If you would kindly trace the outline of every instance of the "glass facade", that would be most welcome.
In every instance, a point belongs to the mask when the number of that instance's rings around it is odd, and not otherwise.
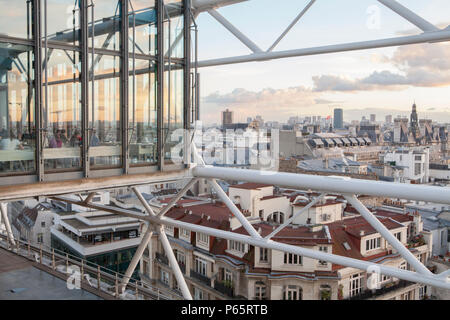
[[[189,63],[184,51],[189,44],[185,30],[185,19],[191,19],[182,0],[23,0],[12,1],[0,0],[0,130],[0,185],[41,181],[69,180],[75,178],[145,172],[183,168],[183,160],[172,161],[172,149],[180,146],[184,135],[176,133],[187,126],[185,114],[189,114],[190,106],[185,96],[191,89],[186,87]],[[19,176],[14,182],[6,177]]]

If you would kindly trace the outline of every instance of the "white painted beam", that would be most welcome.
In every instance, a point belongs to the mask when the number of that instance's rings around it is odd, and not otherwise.
[[[390,245],[399,252],[402,257],[419,273],[427,275],[432,275],[431,271],[426,268],[393,234],[361,203],[354,195],[344,195],[344,197],[361,215],[375,230],[381,234],[383,238],[387,240]]]
[[[251,50],[255,53],[259,53],[264,51],[258,47],[255,43],[246,36],[238,29],[232,24],[224,17],[218,12],[214,10],[208,10],[208,13],[227,29],[229,31],[245,45]]]
[[[192,174],[197,177],[204,178],[243,181],[270,184],[277,186],[296,189],[305,190],[309,189],[322,192],[341,194],[359,194],[412,200],[425,201],[446,204],[450,205],[450,188],[433,186],[415,185],[399,183],[354,179],[347,177],[340,177],[322,176],[301,174],[280,172],[273,172],[245,169],[225,168],[199,165],[192,169]]]
[[[394,0],[377,0],[382,4],[390,9],[425,32],[439,31],[439,29],[435,26],[418,15],[409,9]]]
[[[441,31],[428,32],[417,35],[399,37],[375,40],[348,43],[307,48],[281,51],[256,53],[246,55],[222,58],[200,61],[198,63],[198,67],[208,67],[222,65],[261,61],[304,56],[324,54],[360,50],[379,48],[396,46],[432,42],[442,42],[450,40],[450,30],[445,29]]]
[[[317,0],[311,0],[307,5],[296,17],[286,29],[277,39],[271,46],[267,51],[267,52],[271,52],[286,35],[292,28],[303,16],[315,2]]]

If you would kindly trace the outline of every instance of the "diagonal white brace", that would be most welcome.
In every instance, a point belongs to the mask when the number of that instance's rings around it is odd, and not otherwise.
[[[315,2],[317,0],[311,0],[307,5],[297,16],[286,29],[278,38],[267,51],[267,52],[271,52],[285,36],[292,28],[301,18],[309,9]]]
[[[436,31],[440,30],[435,26],[418,15],[409,9],[405,7],[396,1],[394,0],[377,0],[381,3],[402,17],[410,22],[415,25],[423,31],[425,32]]]
[[[188,184],[173,198],[171,200],[157,215],[157,217],[161,217],[162,216],[170,210],[185,194],[199,179],[198,178],[194,178],[190,180]]]
[[[179,286],[184,298],[188,300],[193,300],[191,294],[187,285],[184,277],[177,260],[171,247],[163,226],[161,225],[159,229],[160,233],[160,239],[167,257],[169,261],[171,267]]]
[[[224,17],[218,12],[217,11],[212,9],[213,10],[208,10],[208,13],[214,18],[228,30],[245,45],[251,50],[255,53],[263,52],[264,51],[255,44],[255,43],[246,36],[238,29],[233,25]]]
[[[149,223],[147,225],[147,229],[143,237],[141,242],[138,247],[126,271],[121,283],[120,290],[119,292],[123,293],[127,285],[130,280],[132,275],[144,252],[150,241],[151,237],[153,233]]]
[[[235,217],[239,220],[243,227],[244,227],[251,237],[258,239],[262,239],[261,235],[259,234],[246,218],[242,213],[231,200],[228,196],[223,190],[220,186],[215,179],[210,179],[209,182],[218,195],[225,204],[231,211]]]
[[[419,273],[426,275],[432,275],[431,271],[426,268],[395,236],[363,205],[356,197],[355,195],[344,195],[344,197],[361,215],[368,223],[384,237],[392,247],[396,249],[405,260]]]
[[[298,212],[290,218],[277,228],[271,233],[264,238],[265,239],[269,240],[270,239],[292,222],[295,218],[301,214],[302,214],[307,211],[313,206],[321,200],[322,200],[325,195],[323,192],[319,197],[316,198]]]
[[[7,213],[7,203],[3,202],[1,203],[0,204],[0,211],[1,209],[2,220],[5,226],[8,238],[11,244],[11,245],[15,246],[16,244],[14,238],[9,220]]]
[[[145,199],[142,195],[141,192],[136,188],[138,187],[133,187],[131,188],[136,195],[137,197],[140,201],[148,213],[149,215],[156,216],[156,215],[153,210],[149,205]]]

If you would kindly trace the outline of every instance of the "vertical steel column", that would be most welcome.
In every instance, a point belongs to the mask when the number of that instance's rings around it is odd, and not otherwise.
[[[44,169],[43,148],[42,114],[42,53],[41,24],[40,1],[32,1],[33,6],[32,13],[32,28],[34,43],[34,60],[33,64],[34,70],[35,109],[35,130],[36,146],[35,150],[36,172],[38,181],[44,181]]]
[[[164,26],[163,22],[164,14],[164,0],[157,0],[157,59],[156,63],[157,69],[157,114],[157,153],[158,157],[157,161],[159,170],[162,171],[164,170],[164,158],[163,141],[164,137],[163,126],[163,115],[164,93]]]
[[[89,69],[88,42],[88,0],[79,0],[80,13],[81,39],[80,43],[81,49],[81,54],[80,58],[81,62],[81,73],[80,77],[81,85],[81,118],[82,140],[82,159],[83,173],[84,177],[89,177],[90,168],[89,149],[90,138],[89,135]],[[92,82],[94,79],[92,75]],[[92,19],[94,21],[93,16]]]
[[[184,97],[183,109],[184,121],[184,148],[183,152],[184,158],[184,164],[186,168],[192,161],[191,160],[190,145],[191,141],[189,133],[191,129],[191,69],[191,21],[191,0],[183,0],[184,18],[184,85],[183,89]]]
[[[121,44],[120,48],[121,52],[121,102],[121,118],[122,142],[122,164],[125,174],[128,174],[129,168],[129,130],[128,112],[129,104],[128,90],[129,76],[129,38],[129,19],[128,12],[129,4],[128,0],[121,0],[120,4],[121,8],[120,12],[121,18],[121,25],[120,40]]]

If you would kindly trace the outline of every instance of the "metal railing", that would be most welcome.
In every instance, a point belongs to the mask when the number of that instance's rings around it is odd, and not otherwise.
[[[349,297],[344,300],[362,300],[376,298],[389,293],[396,291],[396,290],[405,288],[415,286],[416,284],[412,282],[403,280],[398,281],[400,282],[390,285],[388,284],[381,288],[373,291],[371,290],[367,290],[363,292],[353,296]]]
[[[209,286],[211,286],[211,279],[204,275],[198,272],[191,268],[190,273],[191,278],[198,280],[203,283]]]
[[[142,300],[175,300],[183,299],[180,295],[163,291],[159,288],[151,286],[135,278],[131,278],[127,285],[123,294],[119,294],[119,285],[124,276],[123,274],[88,261],[81,258],[53,248],[49,248],[43,245],[38,246],[34,245],[29,242],[14,238],[16,245],[12,246],[7,236],[0,233],[0,247],[26,258],[54,271],[67,278],[79,272],[80,280],[80,284],[89,286],[98,292],[109,295],[113,298],[131,300],[129,299]]]

